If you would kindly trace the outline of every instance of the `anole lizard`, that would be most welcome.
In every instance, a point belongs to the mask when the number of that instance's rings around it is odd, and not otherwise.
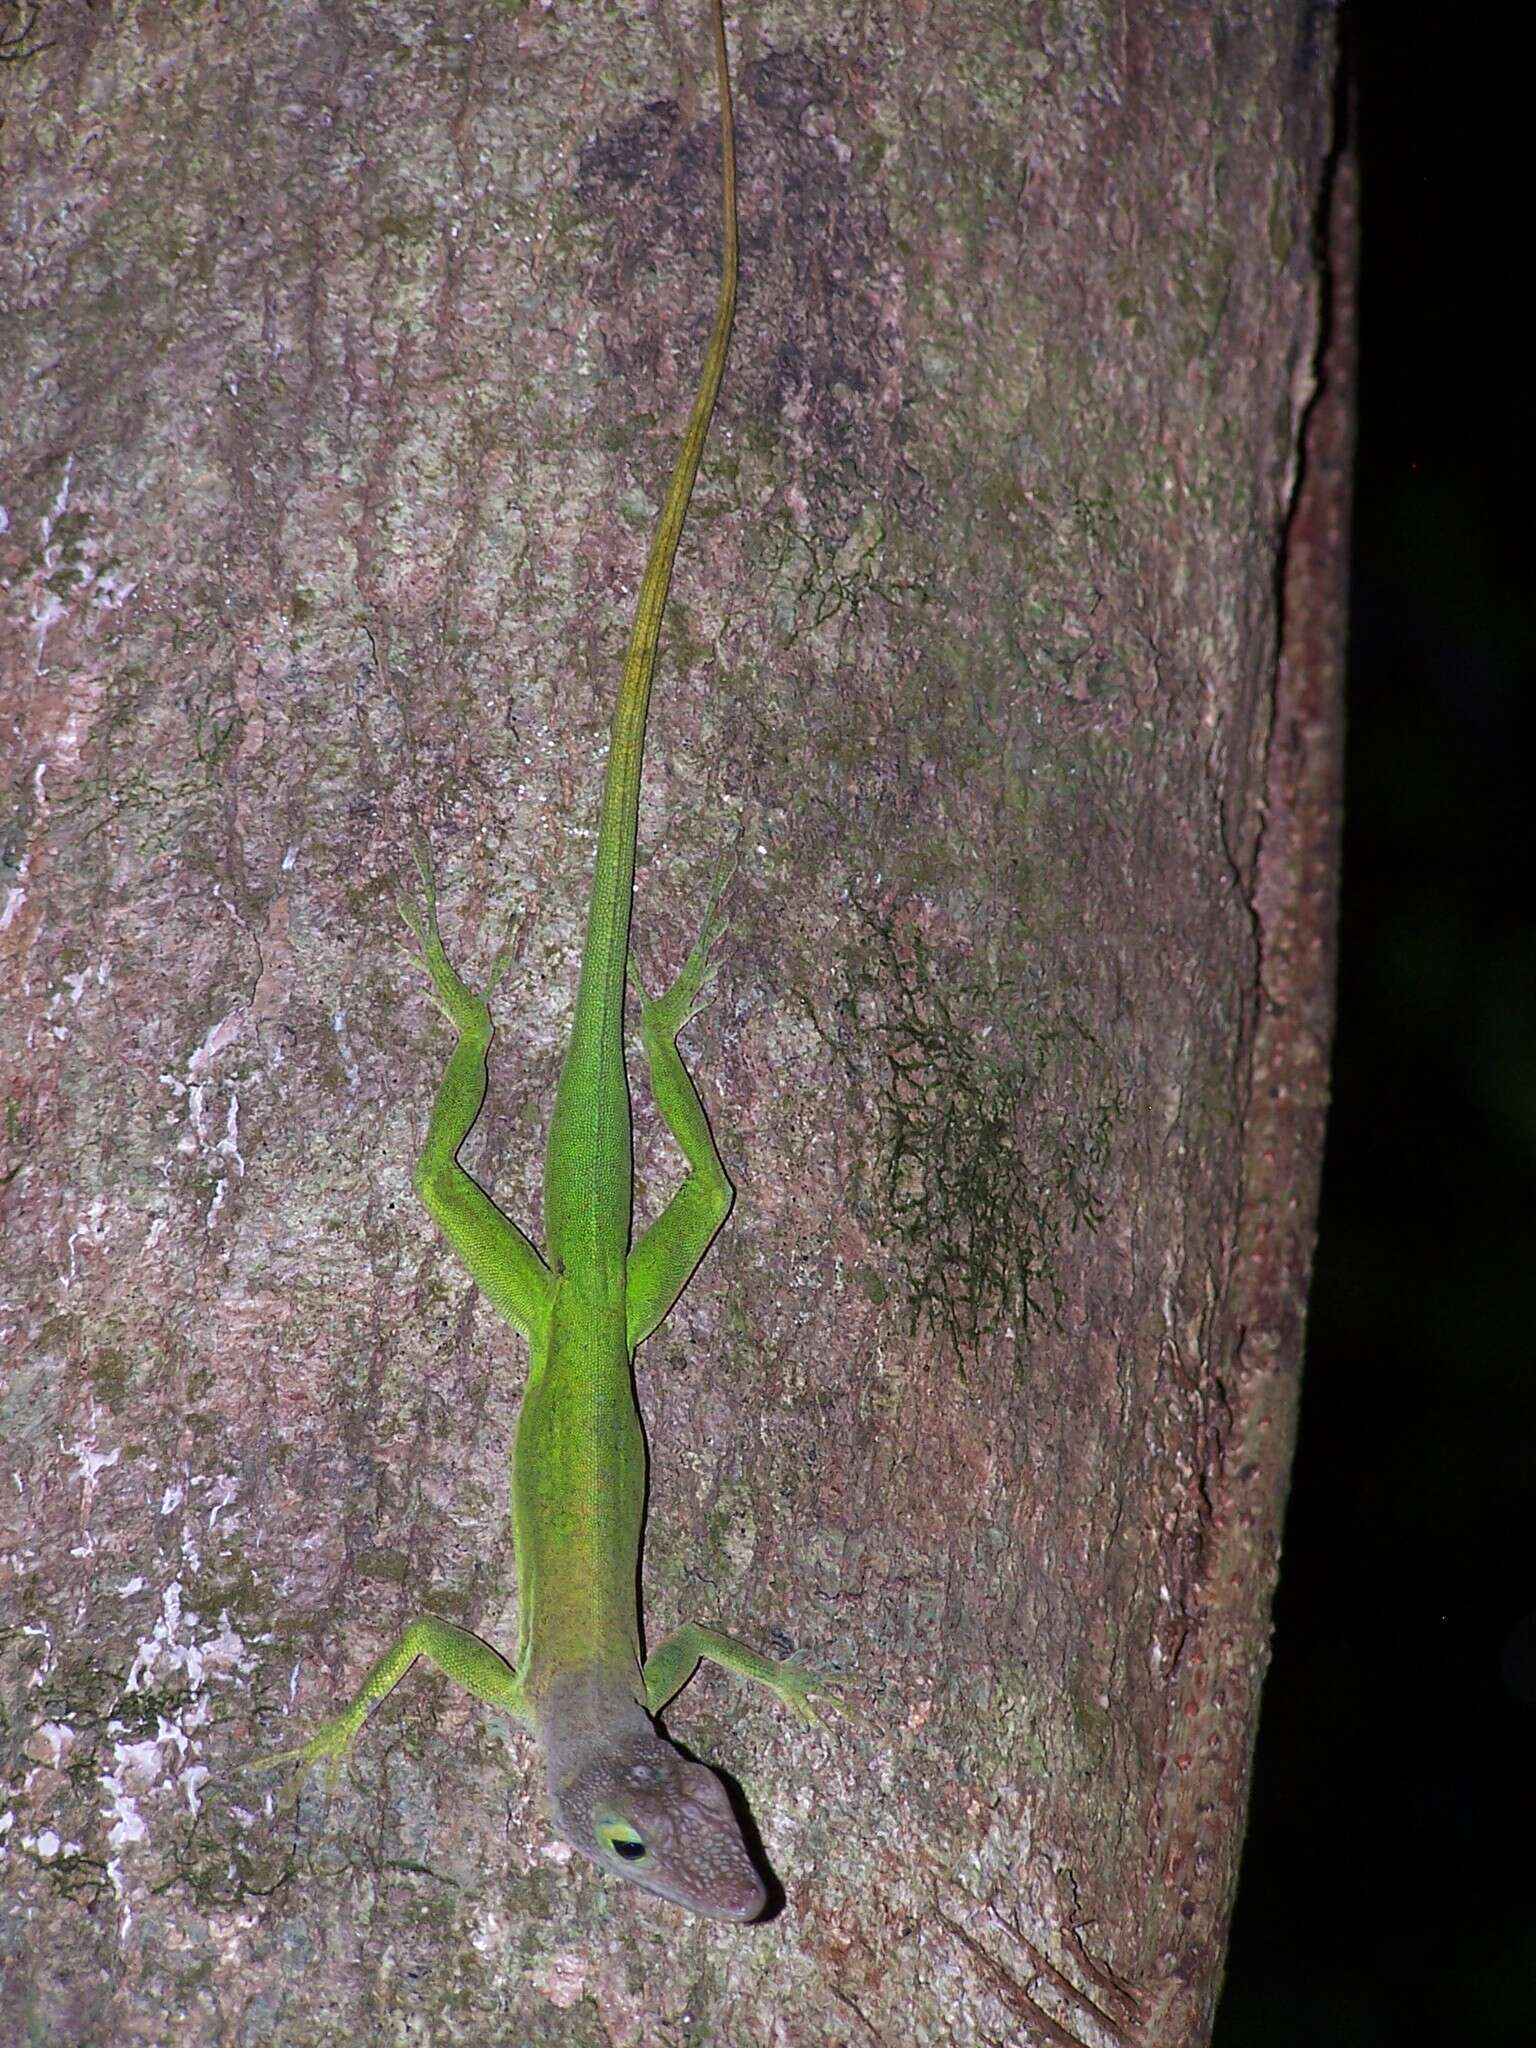
[[[703,371],[645,569],[613,721],[578,993],[548,1136],[544,1177],[544,1256],[456,1162],[484,1102],[492,1030],[487,1001],[508,964],[506,948],[477,996],[449,963],[439,933],[431,875],[423,859],[424,906],[401,905],[442,1008],[458,1032],[413,1178],[418,1194],[492,1306],[529,1344],[529,1373],[512,1451],[510,1488],[521,1606],[516,1666],[469,1632],[433,1617],[417,1617],[368,1673],[350,1706],[302,1744],[262,1763],[338,1766],[372,1710],[423,1656],[471,1693],[535,1728],[556,1828],[574,1847],[607,1869],[693,1911],[746,1922],[763,1912],[768,1896],[721,1779],[667,1743],[652,1722],[706,1658],[767,1687],[801,1718],[814,1721],[813,1696],[832,1682],[689,1622],[641,1659],[637,1587],[648,1462],[632,1377],[633,1351],[666,1318],[729,1212],[734,1195],[675,1039],[699,1006],[720,926],[714,903],[674,985],[660,998],[647,997],[628,947],[645,722],[664,603],[728,349],[738,269],[734,139],[722,0],[712,0],[721,111],[724,240],[721,289]],[[626,976],[636,989],[653,1097],[690,1171],[659,1217],[632,1243],[632,1131],[622,1043]]]

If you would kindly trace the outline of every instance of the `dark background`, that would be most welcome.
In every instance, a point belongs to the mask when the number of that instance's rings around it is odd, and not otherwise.
[[[1532,420],[1536,349],[1527,308],[1536,173],[1529,50],[1514,50],[1497,14],[1363,0],[1345,13],[1362,199],[1361,354],[1338,1038],[1300,1433],[1259,1739],[1253,1805],[1216,2048],[1536,2044],[1536,1007],[1536,834]]]

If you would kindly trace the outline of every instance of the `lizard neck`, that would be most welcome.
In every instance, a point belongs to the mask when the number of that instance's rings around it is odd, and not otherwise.
[[[652,1719],[639,1699],[640,1676],[637,1666],[606,1660],[591,1662],[562,1673],[543,1688],[534,1705],[535,1727],[546,1768],[551,1803],[564,1832],[567,1822],[563,1804],[571,1787],[598,1761],[637,1744],[656,1740]]]

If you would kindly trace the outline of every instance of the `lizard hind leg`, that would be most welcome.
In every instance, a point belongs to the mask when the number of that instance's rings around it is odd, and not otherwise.
[[[702,1102],[675,1045],[680,1031],[704,1007],[714,970],[712,952],[727,928],[718,908],[731,872],[725,863],[716,878],[700,933],[672,985],[657,998],[648,997],[632,954],[627,971],[641,1003],[641,1034],[656,1106],[688,1164],[688,1177],[630,1251],[626,1268],[627,1338],[631,1351],[660,1325],[684,1288],[731,1209],[735,1192],[719,1155]]]
[[[499,949],[484,994],[470,989],[449,961],[439,933],[433,877],[425,846],[418,841],[415,852],[422,885],[422,903],[403,899],[398,908],[420,949],[411,955],[430,977],[438,1004],[456,1031],[456,1042],[441,1080],[413,1177],[415,1191],[491,1304],[515,1329],[532,1342],[547,1317],[551,1288],[550,1272],[533,1244],[457,1161],[459,1152],[479,1117],[488,1085],[488,1055],[493,1033],[488,998],[511,962],[511,938]]]

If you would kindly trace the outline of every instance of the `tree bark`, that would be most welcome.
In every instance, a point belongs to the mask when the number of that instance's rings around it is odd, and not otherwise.
[[[54,5],[6,16],[5,667],[13,806],[6,842],[7,1271],[5,2036],[84,2044],[372,2041],[1187,2044],[1208,2037],[1234,1883],[1294,1415],[1330,1030],[1349,386],[1348,257],[1325,259],[1349,243],[1327,9],[781,1],[732,23],[741,139],[743,302],[666,625],[644,792],[636,945],[654,976],[678,963],[733,840],[732,943],[688,1048],[739,1195],[732,1222],[638,1370],[653,1459],[645,1583],[650,1635],[691,1616],[855,1673],[872,1719],[807,1732],[710,1674],[673,1711],[673,1732],[741,1778],[787,1903],[758,1931],[699,1924],[598,1875],[552,1842],[528,1739],[419,1673],[374,1720],[336,1794],[284,1815],[243,1765],[335,1708],[407,1616],[424,1608],[516,1640],[504,1473],[523,1362],[412,1198],[409,1175],[448,1035],[394,938],[412,831],[429,832],[461,965],[516,934],[473,1171],[536,1226],[541,1142],[571,1001],[607,721],[649,529],[696,379],[716,288],[718,132],[702,8]],[[638,1087],[641,1206],[653,1211],[677,1170]]]

